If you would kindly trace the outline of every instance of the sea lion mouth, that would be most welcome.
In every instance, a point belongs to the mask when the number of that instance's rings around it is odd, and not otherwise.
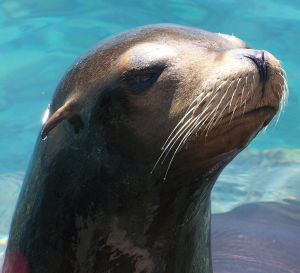
[[[214,159],[215,157],[215,151],[219,152],[214,148],[219,147],[224,155],[231,152],[243,149],[256,134],[270,123],[278,111],[278,107],[267,105],[266,106],[262,106],[240,113],[236,112],[236,115],[232,115],[232,112],[223,117],[222,121],[207,134],[203,133],[197,134],[198,133],[191,134],[187,137],[182,137],[182,138],[178,145],[175,141],[171,146],[172,140],[164,144],[161,155],[155,163],[151,173],[152,173],[160,161],[164,162],[168,157],[169,153],[172,154],[171,150],[174,149],[175,151],[171,157],[167,168],[166,175],[177,152],[181,151],[184,146],[187,151],[190,145],[197,145],[191,150],[198,151],[197,147],[213,147],[212,149],[208,148],[210,154],[211,152]],[[181,140],[186,138],[186,142]],[[208,153],[205,157],[209,158]],[[164,178],[165,181],[166,176]]]
[[[276,114],[277,113],[277,109],[275,107],[271,106],[264,106],[250,111],[244,114],[244,116],[249,117],[251,117],[261,115],[265,115],[266,117],[265,121],[264,122],[262,127],[266,127],[271,121]]]
[[[256,108],[241,114],[236,117],[235,117],[231,120],[234,121],[241,120],[254,117],[266,117],[266,119],[264,122],[264,123],[263,127],[267,126],[271,121],[274,116],[276,115],[277,111],[277,110],[275,107],[271,106],[263,106]]]
[[[211,132],[210,137],[211,139],[215,139],[221,136],[230,135],[232,131],[242,130],[245,128],[249,127],[253,128],[251,130],[259,132],[260,130],[269,125],[272,120],[276,114],[278,110],[276,107],[270,106],[263,106],[256,108],[240,114],[232,118],[230,114],[225,116],[222,123],[220,124]],[[224,128],[224,130],[221,129]]]

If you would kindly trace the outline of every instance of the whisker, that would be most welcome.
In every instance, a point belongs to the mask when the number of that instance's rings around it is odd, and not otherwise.
[[[201,93],[191,104],[183,117],[178,123],[172,131],[165,142],[162,147],[162,149],[164,149],[166,144],[167,144],[169,140],[172,136],[172,135],[188,115],[193,112],[193,110],[199,106],[205,99],[211,95],[212,94],[208,93],[198,102],[197,103],[197,104],[193,106],[193,103],[197,101],[202,95]],[[202,86],[203,87],[204,83]]]
[[[164,180],[166,180],[167,175],[173,161],[175,156],[180,149],[181,149],[182,145],[185,141],[186,137],[183,137],[172,156],[170,161],[167,167],[166,174],[165,172]],[[178,139],[179,139],[182,134],[181,134],[174,142],[170,147],[166,153],[162,161],[163,163],[167,157],[176,143]],[[195,120],[199,119],[199,116],[197,116],[193,122],[193,124]],[[191,125],[193,126],[191,123],[189,126]],[[155,166],[153,169],[154,170]]]
[[[217,123],[218,124],[221,121],[223,117],[222,115],[225,110],[229,105],[229,100],[222,110],[219,115],[217,119],[211,123],[211,125],[207,128],[208,129],[204,128],[204,131],[207,130],[206,133],[205,137],[206,136],[207,137],[209,133],[209,131],[213,129]]]
[[[172,163],[175,157],[178,152],[185,144],[187,140],[190,136],[192,134],[193,130],[189,130],[191,131],[187,133],[185,137],[183,137],[172,156],[172,157],[168,165],[167,170],[164,177],[164,180],[166,180],[166,178]],[[195,129],[198,126],[194,126]],[[198,121],[197,125],[199,123]],[[210,114],[209,112],[208,115]]]
[[[172,149],[176,142],[171,141],[163,150],[162,152],[156,161],[150,173],[153,173],[158,164],[161,160],[163,158],[162,162],[164,162],[165,159],[168,155],[171,149]],[[178,137],[179,137],[184,133],[184,129],[183,132],[180,133]],[[195,119],[196,119],[195,116],[192,120],[192,123],[194,118]],[[184,125],[185,125],[189,123],[185,123]],[[179,130],[182,131],[182,128]],[[190,126],[189,124],[188,126]],[[171,143],[173,142],[173,144]]]
[[[165,154],[162,160],[162,164],[163,164],[165,160],[171,151],[173,147],[174,147],[176,143],[184,133],[188,130],[189,130],[190,125],[191,127],[196,122],[197,118],[198,117],[194,117],[192,120],[185,129],[185,130],[182,131],[173,141],[169,143],[165,150]]]
[[[195,108],[201,104],[204,100],[210,96],[211,96],[212,91],[211,93],[205,95],[201,100],[197,102],[197,104],[193,106],[193,103],[197,101],[201,95],[198,96],[192,103],[183,117],[175,127],[169,135],[167,139],[164,143],[162,147],[163,152],[161,154],[155,163],[153,168],[151,172],[152,173],[157,166],[161,159],[164,157],[163,161],[167,157],[170,151],[173,147],[177,141],[188,128],[194,123],[195,119],[191,118],[190,118],[186,121],[185,121],[188,116],[193,112]],[[205,109],[201,112],[202,116],[206,111]],[[217,90],[221,88],[221,86],[225,83],[222,83]],[[213,96],[210,101],[212,101],[216,95]],[[179,126],[182,124],[181,129]],[[177,128],[179,130],[176,132]],[[196,119],[198,118],[200,117],[196,117]],[[183,124],[181,123],[186,122]],[[203,87],[204,83],[202,86]]]
[[[215,115],[213,116],[211,120],[208,124],[209,125],[205,127],[203,131],[205,132],[206,130],[206,138],[208,134],[210,129],[214,128],[214,127],[220,119],[224,111],[230,103],[230,101],[229,100],[225,106],[219,114],[218,118],[215,119]],[[224,95],[221,99],[216,109],[215,114],[216,114],[219,108],[219,107],[223,100],[225,96],[226,96],[229,89],[228,87]],[[240,79],[239,79],[235,88],[235,91],[233,93],[236,91],[240,81]],[[236,81],[231,82],[233,83]]]
[[[222,97],[217,107],[214,107],[214,111],[210,112],[204,119],[198,121],[189,131],[185,137],[185,142],[182,144],[184,145],[186,141],[187,141],[191,134],[195,133],[196,128],[197,130],[196,134],[200,131],[205,124],[205,123],[208,119],[212,119],[211,120],[208,124],[209,125],[212,120],[213,122],[214,118],[214,117],[217,112],[220,105],[227,93],[229,89],[234,81],[233,82],[232,81],[226,90],[225,93]],[[205,129],[202,131],[205,132]],[[213,118],[210,117],[214,116],[213,117]],[[202,122],[202,126],[201,124]],[[200,128],[199,126],[200,124]]]
[[[209,113],[204,117],[196,123],[194,124],[192,128],[191,127],[184,138],[184,139],[183,146],[189,138],[194,132],[195,134],[195,130],[197,129],[196,136],[197,134],[201,128],[214,112],[211,112]],[[200,127],[197,126],[201,125],[200,126]]]
[[[247,103],[249,100],[250,91],[251,92],[253,92],[254,83],[252,82],[249,87],[249,89],[246,95],[244,102],[244,104],[242,116],[244,116],[246,108]],[[245,85],[247,88],[247,83],[248,75],[246,78],[246,85]]]
[[[172,156],[166,170],[163,180],[165,181],[167,177],[169,171],[172,163],[176,155],[179,150],[180,146],[181,148],[181,144],[183,141],[183,139],[182,139],[175,151]]]
[[[182,139],[178,145],[172,157],[167,170],[168,171],[174,158],[176,154],[181,148],[185,143],[188,138],[193,131],[197,126],[200,123],[204,120],[208,119],[208,118],[213,112],[203,115],[206,113],[214,98],[216,97],[217,93],[210,99],[210,100],[206,108],[202,111],[200,115],[195,118],[192,123],[188,124],[190,125],[188,126],[189,129],[187,133],[186,132],[186,136],[182,138]],[[176,138],[172,145],[170,146],[168,151],[164,157],[163,162],[169,154],[172,149],[177,141],[182,135],[182,133],[180,136]],[[220,85],[219,87],[217,90],[221,89],[220,88]],[[192,126],[192,128],[190,128],[190,126]]]
[[[283,82],[282,84],[279,83],[280,88],[281,92],[279,90],[277,93],[279,98],[281,98],[278,114],[277,113],[276,119],[274,125],[274,129],[278,124],[279,120],[286,106],[288,97],[289,90],[286,78],[286,74],[284,70],[282,68],[281,73],[277,74],[282,78]],[[273,90],[274,92],[274,89],[272,85]]]
[[[231,108],[232,101],[235,95],[236,89],[235,89],[232,95],[229,106],[229,111]]]

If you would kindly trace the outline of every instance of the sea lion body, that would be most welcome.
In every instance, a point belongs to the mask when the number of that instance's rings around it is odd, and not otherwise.
[[[105,273],[161,273],[168,272],[177,273],[212,272],[210,252],[210,193],[216,179],[222,170],[276,114],[284,97],[284,75],[278,61],[270,53],[248,49],[244,42],[234,37],[173,25],[156,25],[139,28],[119,35],[106,41],[81,59],[69,70],[58,86],[50,106],[50,114],[41,131],[21,192],[12,224],[4,265],[3,273]]]
[[[213,215],[212,220],[212,252],[214,273],[237,273],[241,272],[246,273],[294,273],[299,272],[300,268],[300,232],[300,203],[295,201],[283,204],[279,203],[267,202],[255,203],[243,205],[227,213]]]

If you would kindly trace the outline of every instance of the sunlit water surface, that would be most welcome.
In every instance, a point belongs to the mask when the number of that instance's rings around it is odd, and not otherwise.
[[[0,159],[0,261],[5,244],[11,218],[20,187],[41,123],[42,115],[60,78],[77,57],[106,37],[127,29],[146,24],[167,22],[203,28],[211,31],[233,34],[241,38],[254,48],[268,50],[280,59],[287,73],[290,91],[289,104],[275,129],[273,125],[264,135],[260,134],[247,150],[231,163],[222,174],[214,190],[213,197],[213,212],[226,211],[242,203],[264,200],[269,200],[300,199],[300,159],[299,144],[300,126],[299,117],[300,95],[299,91],[300,59],[299,49],[300,39],[300,2],[296,0],[251,0],[220,0],[216,1],[204,0],[141,1],[135,0],[126,1],[116,0],[105,1],[87,0],[57,0],[47,1],[25,0],[20,1],[2,0],[0,4]]]

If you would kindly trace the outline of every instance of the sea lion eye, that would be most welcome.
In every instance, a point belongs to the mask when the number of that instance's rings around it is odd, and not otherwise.
[[[123,77],[123,81],[127,87],[136,91],[144,91],[146,90],[154,84],[160,75],[163,69],[156,69],[158,70],[144,71],[140,72],[142,71],[128,73]]]

